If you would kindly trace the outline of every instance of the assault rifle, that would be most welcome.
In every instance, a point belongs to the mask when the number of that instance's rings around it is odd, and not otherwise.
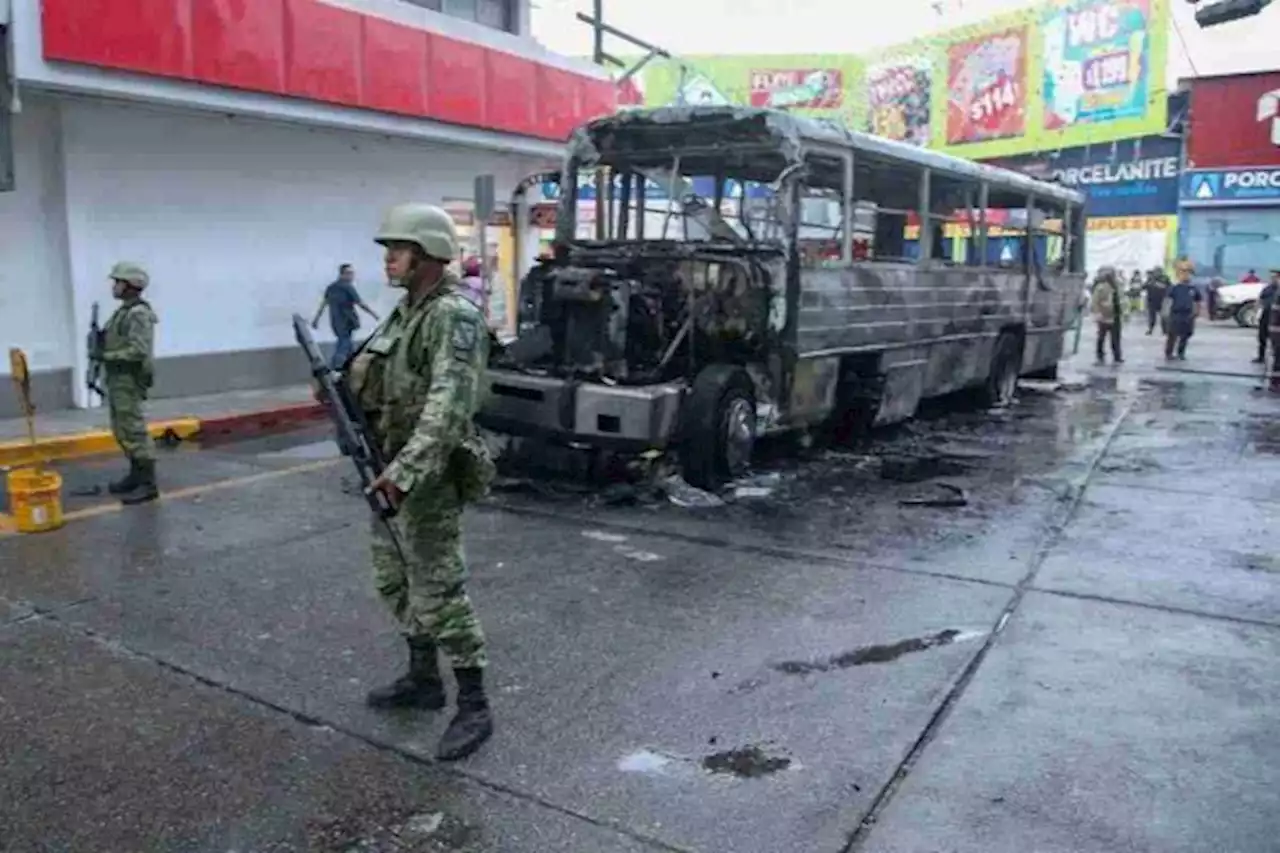
[[[314,340],[307,322],[301,315],[294,314],[292,319],[295,337],[307,357],[310,372],[318,387],[318,397],[336,428],[339,445],[344,448],[356,467],[361,483],[361,489],[371,509],[383,523],[401,560],[405,563],[405,555],[398,537],[390,522],[396,516],[396,509],[382,492],[371,488],[372,483],[383,473],[386,463],[371,433],[363,413],[340,374],[330,368]]]
[[[95,301],[92,306],[90,328],[87,338],[88,368],[86,375],[86,384],[89,391],[96,394],[101,398],[105,397],[101,384],[103,365],[103,352],[105,345],[105,334],[99,324],[99,304]]]

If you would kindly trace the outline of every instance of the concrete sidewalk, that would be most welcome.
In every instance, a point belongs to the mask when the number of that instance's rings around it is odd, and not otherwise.
[[[166,435],[181,440],[204,440],[243,435],[319,418],[323,411],[312,401],[310,388],[304,384],[267,389],[228,392],[212,395],[162,399],[148,402],[147,411],[151,433],[157,439]],[[15,466],[37,461],[51,461],[115,452],[117,446],[110,433],[108,411],[104,406],[91,409],[73,409],[37,414],[35,421],[36,443],[34,449],[28,438],[28,428],[25,419],[0,420],[0,466]]]

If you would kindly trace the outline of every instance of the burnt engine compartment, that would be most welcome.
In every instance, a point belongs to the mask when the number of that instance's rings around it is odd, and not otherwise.
[[[574,249],[534,268],[520,284],[520,336],[492,359],[493,366],[620,384],[646,384],[693,376],[704,363],[719,362],[743,364],[760,359],[770,346],[769,308],[783,279],[782,252],[768,248],[750,249],[652,241],[641,244],[618,244]]]

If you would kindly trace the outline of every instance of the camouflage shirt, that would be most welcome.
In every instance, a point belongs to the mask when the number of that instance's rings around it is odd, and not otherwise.
[[[488,355],[488,337],[480,311],[458,290],[458,279],[447,271],[439,288],[412,305],[406,295],[353,360],[347,377],[389,464],[384,474],[402,491],[409,492],[421,481],[442,479],[449,475],[452,455],[466,442],[477,440],[473,418],[481,402],[482,378]]]
[[[157,318],[149,303],[139,299],[124,301],[113,314],[104,327],[102,359],[108,373],[137,372],[144,376],[150,376],[153,370],[154,344],[154,328],[157,322]]]

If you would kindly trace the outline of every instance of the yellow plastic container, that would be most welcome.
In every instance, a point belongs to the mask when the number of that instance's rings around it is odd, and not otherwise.
[[[61,527],[64,522],[61,496],[62,478],[58,473],[31,468],[11,470],[7,475],[7,485],[11,515],[18,531],[24,533],[33,533],[53,530]]]

